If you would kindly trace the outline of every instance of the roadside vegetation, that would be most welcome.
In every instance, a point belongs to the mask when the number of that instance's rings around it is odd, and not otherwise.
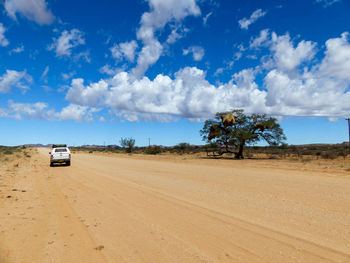
[[[339,144],[321,144],[299,145],[291,145],[283,144],[279,146],[247,146],[245,149],[245,158],[250,159],[287,159],[304,161],[322,159],[330,160],[339,159],[346,159],[349,155],[348,143],[343,143]],[[153,155],[164,154],[187,155],[196,155],[199,157],[211,157],[213,151],[215,152],[220,151],[219,147],[215,144],[211,143],[204,145],[191,145],[187,143],[181,143],[174,146],[165,146],[155,145],[144,147],[133,147],[133,154],[144,154]],[[128,153],[126,149],[116,145],[111,145],[109,146],[94,146],[70,147],[72,152],[79,152],[94,153],[94,152],[123,154]],[[233,154],[226,154],[225,157],[220,156],[214,158],[234,158],[236,154],[232,153]]]
[[[286,137],[281,127],[275,118],[267,116],[266,114],[246,114],[240,108],[229,112],[218,112],[214,119],[206,120],[200,134],[206,145],[192,145],[186,142],[182,142],[173,146],[151,145],[143,147],[136,147],[136,141],[132,137],[128,138],[121,138],[118,145],[98,146],[100,145],[87,145],[80,147],[70,147],[72,152],[85,152],[92,153],[97,152],[126,154],[138,154],[157,155],[162,154],[193,155],[201,158],[254,159],[290,159],[288,160],[307,162],[312,160],[325,159],[329,160],[340,159],[346,159],[350,154],[350,150],[348,143],[334,144],[289,145],[285,143]],[[259,141],[264,141],[268,146],[255,146]]]
[[[13,147],[5,146],[0,146],[0,161],[4,162],[9,161],[14,159],[23,157],[30,158],[32,154],[33,149],[25,147],[26,146],[17,146]]]

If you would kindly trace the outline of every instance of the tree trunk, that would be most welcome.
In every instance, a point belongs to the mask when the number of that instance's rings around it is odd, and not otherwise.
[[[244,159],[243,150],[244,150],[245,142],[241,142],[239,146],[239,150],[237,154],[236,155],[236,159]]]

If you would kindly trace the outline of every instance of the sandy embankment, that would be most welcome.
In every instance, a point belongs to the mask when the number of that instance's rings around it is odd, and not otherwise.
[[[350,262],[350,173],[340,172],[301,171],[290,168],[269,168],[266,163],[260,164],[253,161],[197,160],[166,159],[108,156],[89,154],[73,154],[72,167],[60,167],[50,168],[48,164],[48,149],[41,149],[29,160],[21,162],[18,168],[13,171],[11,181],[5,164],[0,167],[3,183],[0,194],[0,262],[130,262],[134,263],[141,262]],[[270,161],[275,167],[279,161]]]

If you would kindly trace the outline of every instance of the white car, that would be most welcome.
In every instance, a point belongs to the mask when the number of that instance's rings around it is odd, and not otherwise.
[[[54,144],[52,151],[48,154],[50,154],[50,164],[51,168],[55,163],[64,163],[68,166],[70,166],[71,162],[71,155],[70,151],[68,147],[55,147],[55,145]]]

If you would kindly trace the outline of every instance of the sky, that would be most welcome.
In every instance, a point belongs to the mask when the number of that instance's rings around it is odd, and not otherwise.
[[[278,119],[287,137],[287,144],[328,143],[340,143],[348,140],[348,128],[345,118],[350,116],[350,0],[234,0],[130,0],[126,1],[96,0],[1,0],[0,8],[0,145],[17,145],[29,143],[66,143],[70,145],[95,144],[118,144],[121,137],[134,137],[138,146],[148,145],[149,137],[153,145],[173,145],[183,142],[194,144],[203,144],[199,132],[205,120],[213,117],[216,112],[244,109],[246,113],[265,113]]]

